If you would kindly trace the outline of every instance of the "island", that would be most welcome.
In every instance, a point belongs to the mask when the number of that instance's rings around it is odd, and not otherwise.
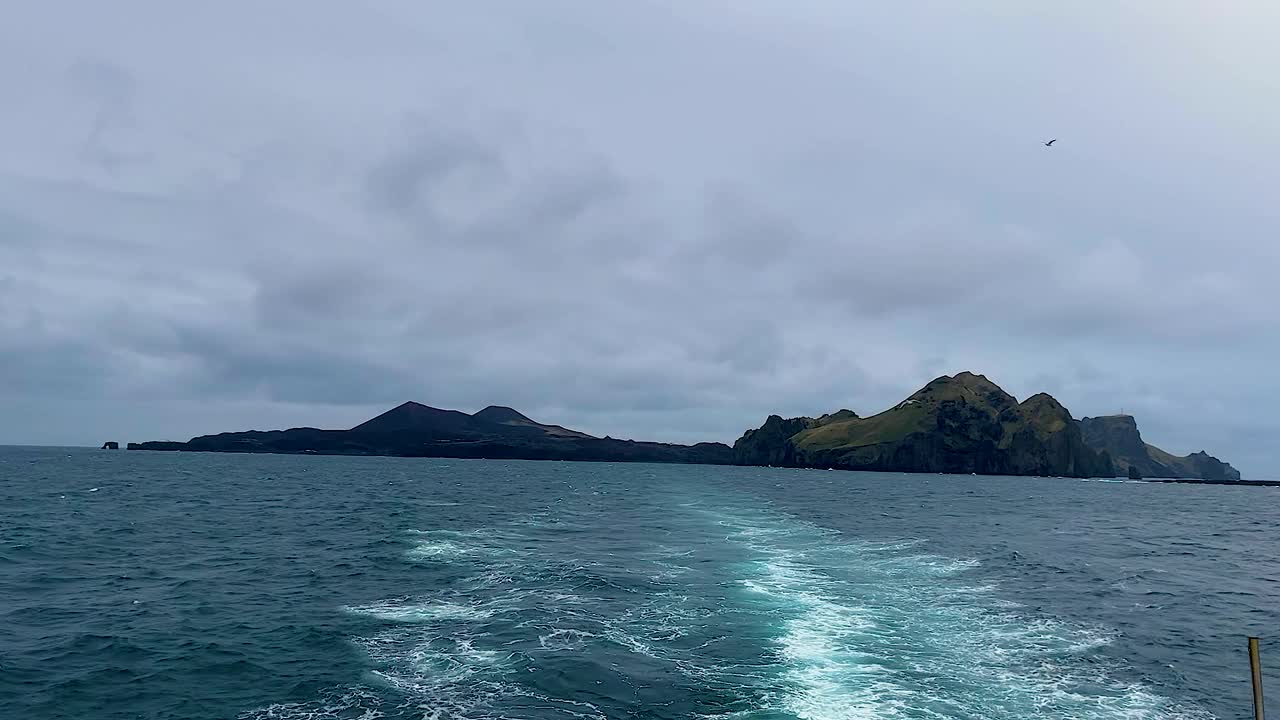
[[[954,376],[940,376],[891,408],[865,418],[847,408],[816,417],[769,416],[761,427],[746,431],[731,447],[717,442],[686,445],[596,437],[580,431],[536,421],[507,406],[491,406],[473,414],[407,402],[347,430],[325,430],[307,427],[284,430],[231,432],[197,437],[184,442],[157,441],[127,444],[129,450],[266,453],[709,464],[896,472],[1096,478],[1151,478],[1198,482],[1238,482],[1241,474],[1227,463],[1200,451],[1181,458],[1144,442],[1131,415],[1077,419],[1055,398],[1042,392],[1020,402],[982,375],[964,371]]]
[[[761,428],[747,432],[733,445],[736,463],[877,471],[961,474],[1114,477],[1114,464],[1107,453],[1088,446],[1068,410],[1049,395],[1039,394],[1020,402],[983,376],[967,372],[938,378],[888,410],[863,419],[847,409],[817,418],[768,418]]]
[[[128,450],[294,453],[340,455],[373,455],[421,457],[717,464],[732,464],[732,450],[719,442],[684,445],[601,438],[559,426],[539,423],[509,407],[490,406],[474,414],[435,408],[409,401],[348,430],[299,429],[237,432],[197,437],[185,442],[156,442],[128,443]]]
[[[770,416],[760,428],[748,431],[732,446],[736,464],[895,472],[1111,478],[1123,473],[1132,476],[1219,482],[1238,481],[1241,474],[1228,464],[1202,452],[1181,458],[1142,442],[1132,416],[1076,420],[1055,398],[1041,392],[1021,402],[982,375],[966,372],[939,377],[890,409],[864,419],[848,409],[815,418]]]

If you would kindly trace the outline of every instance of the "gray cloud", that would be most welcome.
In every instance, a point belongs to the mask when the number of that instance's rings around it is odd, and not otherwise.
[[[110,172],[115,172],[127,164],[144,160],[145,155],[114,148],[112,134],[131,125],[133,119],[134,81],[131,75],[112,63],[80,58],[72,64],[68,72],[68,79],[73,90],[81,94],[92,107],[90,124],[83,143],[82,153],[85,160]]]
[[[1152,440],[1180,453],[1205,447],[1255,475],[1280,474],[1280,460],[1261,439],[1280,428],[1267,409],[1280,399],[1270,377],[1277,341],[1276,162],[1273,79],[1260,69],[1280,61],[1262,28],[1280,28],[1276,10],[1256,2],[1213,13],[1196,7],[1028,10],[1022,3],[990,2],[981,14],[948,7],[865,7],[815,0],[773,6],[655,0],[605,6],[583,0],[524,3],[490,0],[447,7],[385,0],[356,9],[292,1],[263,8],[236,2],[178,12],[165,3],[130,1],[75,9],[83,21],[66,27],[59,2],[28,7],[0,32],[0,81],[16,111],[0,119],[0,389],[9,412],[0,421],[0,442],[91,443],[298,424],[343,427],[404,398],[468,410],[499,402],[596,433],[670,440],[730,440],[769,413],[876,412],[940,373],[979,369],[1020,396],[1049,389],[1079,416],[1131,410]]]

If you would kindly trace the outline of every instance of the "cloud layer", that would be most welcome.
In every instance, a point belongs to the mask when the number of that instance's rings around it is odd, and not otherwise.
[[[595,433],[676,441],[730,440],[768,413],[877,412],[938,374],[977,369],[1020,396],[1047,389],[1079,415],[1134,412],[1150,440],[1178,453],[1207,448],[1255,476],[1280,475],[1280,459],[1264,440],[1278,431],[1276,284],[1280,134],[1275,130],[1278,10],[1258,2],[1212,11],[1190,2],[1094,11],[997,2],[963,10],[941,2],[864,10],[839,2],[509,1],[226,4],[194,10],[139,0],[104,6],[51,2],[25,8],[0,30],[0,86],[11,109],[0,123],[0,442],[85,444],[303,424],[345,427],[406,398],[470,411],[494,402]]]

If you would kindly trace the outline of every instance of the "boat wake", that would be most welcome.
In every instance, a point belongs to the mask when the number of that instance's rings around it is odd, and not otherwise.
[[[374,627],[353,640],[372,665],[366,682],[306,703],[273,705],[244,714],[244,718],[559,718],[686,717],[833,720],[884,718],[943,718],[1115,720],[1209,718],[1208,713],[1161,696],[1105,651],[1114,633],[1043,617],[1000,598],[999,588],[973,579],[976,561],[925,553],[919,540],[869,544],[777,512],[693,500],[664,506],[660,540],[637,547],[586,541],[592,525],[579,515],[543,513],[495,528],[413,531],[404,558],[422,571],[424,591],[345,608]]]

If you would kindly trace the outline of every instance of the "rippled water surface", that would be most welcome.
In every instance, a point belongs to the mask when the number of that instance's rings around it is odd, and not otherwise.
[[[1251,712],[1244,636],[1279,634],[1277,522],[1280,489],[674,466],[159,453],[0,448],[0,715],[16,718],[988,718],[1243,718]],[[1280,643],[1263,642],[1264,657],[1280,668]]]

